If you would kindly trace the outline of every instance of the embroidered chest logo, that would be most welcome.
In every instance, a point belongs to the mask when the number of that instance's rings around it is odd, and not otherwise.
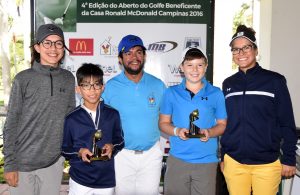
[[[148,97],[148,103],[149,107],[154,107],[156,105],[156,101],[154,95],[152,94],[151,93]]]
[[[201,97],[201,100],[208,100],[208,97]]]

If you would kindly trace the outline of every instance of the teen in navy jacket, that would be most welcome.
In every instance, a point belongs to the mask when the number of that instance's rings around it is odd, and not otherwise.
[[[255,32],[251,29],[241,24],[234,35],[230,44],[234,62],[239,66],[239,71],[235,74],[226,79],[223,83],[223,88],[228,116],[227,127],[221,139],[222,153],[222,160],[224,160],[224,174],[230,194],[233,195],[250,194],[252,186],[253,194],[264,195],[273,195],[277,193],[279,184],[281,180],[281,176],[290,177],[295,174],[295,157],[297,137],[292,105],[288,89],[286,83],[285,77],[278,73],[263,69],[256,61],[256,56],[258,52],[255,36]]]

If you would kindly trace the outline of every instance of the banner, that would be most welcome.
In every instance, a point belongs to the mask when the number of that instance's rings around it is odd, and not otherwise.
[[[53,23],[58,25],[64,30],[66,43],[73,53],[67,55],[63,67],[75,73],[78,67],[83,63],[92,63],[99,64],[104,72],[104,82],[120,73],[122,68],[118,63],[118,45],[122,37],[129,34],[133,34],[141,37],[145,45],[147,57],[145,67],[145,71],[163,80],[168,87],[181,82],[182,76],[179,67],[182,60],[181,55],[182,51],[187,47],[191,45],[196,45],[201,47],[207,53],[209,65],[206,75],[207,79],[212,82],[213,27],[214,1],[202,0],[190,0],[186,1],[178,0],[162,0],[159,2],[148,0],[56,0],[47,1],[40,0],[35,0],[35,27],[45,23]]]

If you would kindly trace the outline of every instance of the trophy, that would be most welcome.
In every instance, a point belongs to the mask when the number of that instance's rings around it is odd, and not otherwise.
[[[196,126],[193,122],[199,119],[199,112],[197,108],[196,110],[194,110],[190,113],[189,118],[189,131],[186,135],[187,137],[192,138],[198,138],[205,137],[205,135],[200,133],[200,128]]]
[[[109,160],[109,157],[107,155],[103,156],[100,154],[105,153],[105,150],[101,148],[98,147],[96,143],[100,140],[101,140],[102,136],[102,131],[100,130],[96,130],[96,131],[93,136],[93,145],[92,152],[93,154],[90,159],[92,161],[104,161]]]

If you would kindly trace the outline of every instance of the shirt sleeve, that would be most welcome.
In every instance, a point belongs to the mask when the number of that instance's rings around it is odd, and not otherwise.
[[[67,160],[74,159],[78,159],[78,153],[81,148],[89,148],[88,143],[84,140],[88,140],[89,136],[90,138],[92,136],[88,133],[90,132],[86,132],[84,136],[80,135],[78,129],[75,128],[78,126],[75,121],[78,119],[67,118],[65,119],[63,136],[62,149],[62,154]]]
[[[227,119],[227,115],[225,103],[225,99],[223,94],[221,90],[219,90],[217,94],[216,103],[216,119]]]
[[[173,111],[173,108],[171,100],[170,102],[171,96],[171,88],[169,88],[165,90],[163,95],[162,100],[160,107],[160,114],[171,115],[172,115]]]
[[[3,131],[3,143],[4,149],[3,147],[4,161],[4,172],[18,171],[17,165],[16,154],[16,145],[18,132],[17,131],[18,126],[22,111],[23,103],[23,98],[21,84],[16,78],[13,83],[10,97],[8,106],[8,110],[6,119]]]
[[[280,128],[281,133],[283,140],[281,147],[282,152],[281,163],[287,165],[291,166],[295,166],[296,162],[296,152],[297,148],[296,146],[297,142],[297,138],[296,127],[293,113],[293,109],[291,100],[289,92],[286,84],[286,80],[283,76],[281,79],[277,79],[275,85],[277,86],[276,89],[275,99],[276,99],[276,109],[278,121]]]
[[[124,136],[121,124],[120,116],[118,112],[117,111],[116,118],[114,128],[113,136],[112,141],[113,146],[114,144],[113,154],[114,156],[120,151],[124,148],[125,143],[124,142]]]

